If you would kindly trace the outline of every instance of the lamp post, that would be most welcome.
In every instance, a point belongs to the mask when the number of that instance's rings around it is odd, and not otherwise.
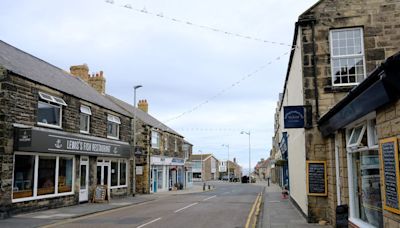
[[[248,132],[244,131],[241,131],[241,134],[247,134],[249,138],[249,170],[248,183],[250,183],[251,166],[251,147],[250,138],[251,134],[250,129]]]
[[[202,150],[198,150],[199,153],[201,153],[201,180],[203,183],[203,155]]]
[[[227,170],[228,174],[228,182],[230,182],[230,177],[229,162],[229,144],[222,144],[223,147],[227,147],[228,151],[228,157],[227,164],[227,168],[228,172]]]
[[[133,170],[132,175],[133,173],[132,184],[132,194],[134,197],[136,190],[136,185],[135,187],[136,177],[136,163],[135,159],[136,149],[136,90],[142,87],[142,85],[137,85],[135,86],[134,87],[134,101],[133,120],[133,158]]]

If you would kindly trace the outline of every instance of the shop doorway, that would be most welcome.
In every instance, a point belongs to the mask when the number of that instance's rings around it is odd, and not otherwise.
[[[89,158],[85,156],[81,156],[80,161],[80,185],[79,198],[79,202],[83,202],[88,201],[88,192],[89,168]]]
[[[110,181],[110,160],[100,159],[98,159],[97,164],[97,185],[106,185],[109,191],[110,183],[109,185]]]
[[[153,168],[151,174],[151,186],[150,190],[152,193],[156,193],[157,191],[157,181],[158,177],[157,173],[157,169]]]

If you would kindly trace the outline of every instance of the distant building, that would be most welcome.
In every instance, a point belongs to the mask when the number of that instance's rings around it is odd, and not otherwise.
[[[217,180],[219,176],[219,161],[211,154],[192,154],[192,155],[189,160],[192,164],[193,177],[193,181],[200,181]]]

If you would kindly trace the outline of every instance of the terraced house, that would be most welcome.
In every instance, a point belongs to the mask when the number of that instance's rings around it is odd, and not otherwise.
[[[20,50],[4,42],[0,42],[0,82],[1,86],[0,107],[0,122],[1,126],[0,145],[0,212],[2,217],[6,217],[12,214],[26,211],[72,205],[91,200],[96,186],[101,185],[107,189],[108,197],[124,196],[132,192],[131,185],[133,178],[132,172],[133,164],[128,161],[131,157],[131,148],[129,144],[131,137],[131,114],[108,99],[83,80],[68,73],[46,62]],[[95,81],[99,78],[100,74],[91,79]]]
[[[377,107],[376,113],[373,109],[362,117],[356,105],[352,102],[332,123],[332,114],[344,107],[338,104],[346,96],[357,97],[359,90],[363,92],[375,80],[382,78],[389,68],[382,67],[379,72],[373,71],[385,60],[399,51],[400,43],[400,2],[387,0],[345,1],[321,0],[301,15],[295,27],[293,42],[293,50],[290,57],[283,93],[277,108],[277,121],[274,142],[273,156],[288,163],[288,175],[287,181],[291,200],[310,222],[326,221],[339,227],[398,227],[398,209],[393,209],[397,205],[383,206],[381,196],[391,197],[384,189],[384,183],[381,177],[383,170],[377,139],[396,135],[395,131],[388,134],[377,134],[377,130],[382,132],[385,120],[379,118],[384,112]],[[387,103],[381,93],[390,93],[386,84],[381,88],[373,87],[377,90],[369,90],[369,99],[364,100],[363,106],[368,107],[378,103],[382,105]],[[350,117],[355,117],[352,122],[340,123]],[[396,119],[393,115],[387,118],[389,122]],[[336,111],[329,111],[337,105]],[[399,62],[389,61],[394,65]]]

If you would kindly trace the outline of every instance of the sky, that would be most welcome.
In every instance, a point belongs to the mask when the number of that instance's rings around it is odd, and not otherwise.
[[[137,90],[137,100],[146,99],[149,104],[149,113],[184,136],[186,140],[193,144],[193,153],[211,153],[221,160],[228,159],[228,147],[222,145],[229,145],[229,159],[235,157],[244,170],[248,170],[250,153],[252,168],[260,159],[269,157],[274,129],[274,115],[279,93],[282,92],[292,43],[295,23],[299,15],[318,1],[314,0],[253,0],[249,1],[231,0],[204,0],[200,1],[186,0],[131,0],[127,1],[111,0],[34,0],[4,0],[0,9],[0,39],[26,52],[67,71],[71,65],[87,64],[91,73],[103,71],[106,78],[106,92],[133,105],[133,86],[138,85],[144,86]],[[250,136],[242,133],[241,131],[250,132]]]

